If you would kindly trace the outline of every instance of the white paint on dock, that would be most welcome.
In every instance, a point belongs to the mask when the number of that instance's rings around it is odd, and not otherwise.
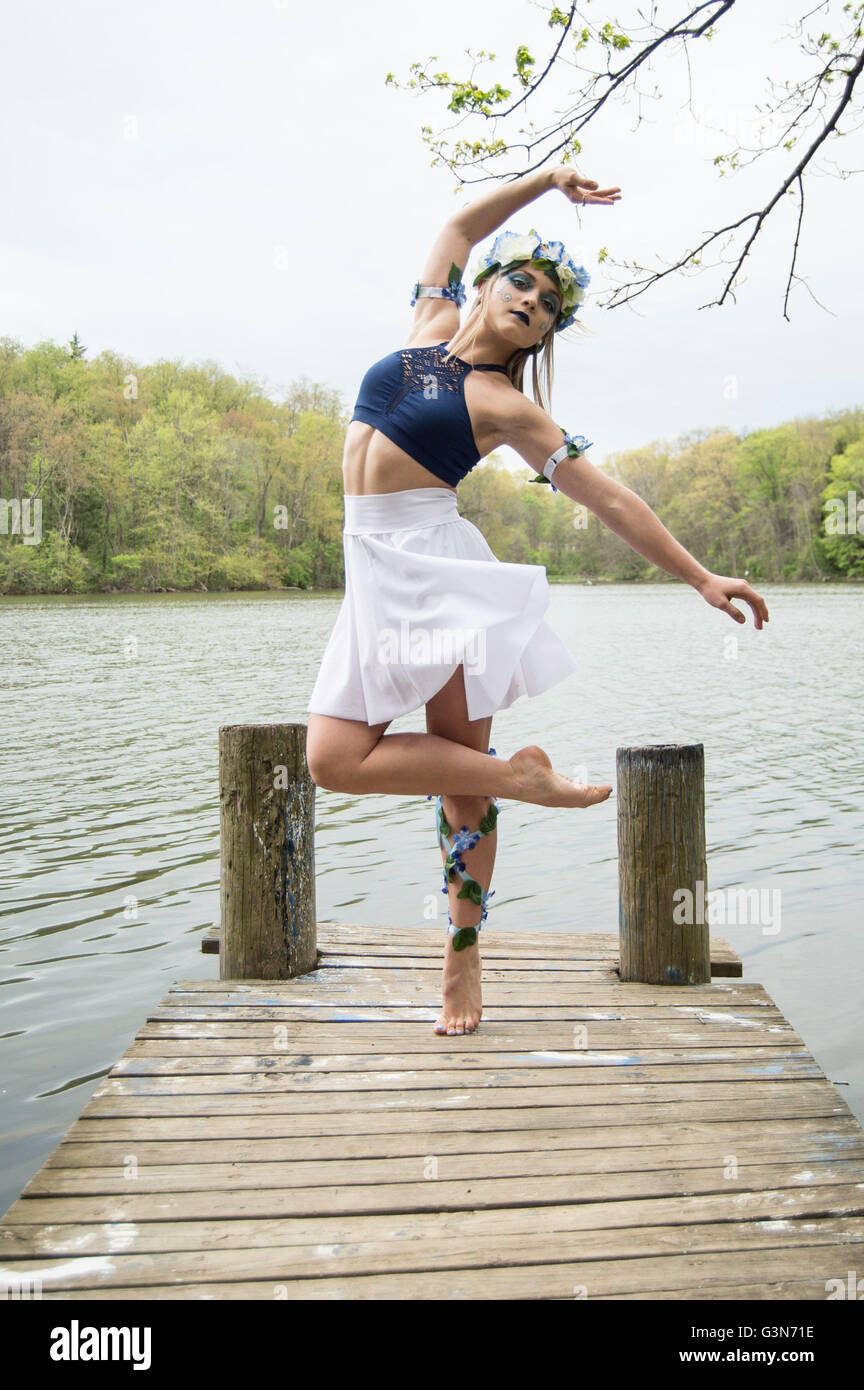
[[[705,1010],[698,1006],[674,1006],[682,1012],[696,1014],[702,1021],[723,1022],[732,1022],[744,1027],[762,1029],[766,1026],[759,1021],[749,1019],[729,1013],[724,1013]]]
[[[39,1280],[41,1284],[47,1286],[56,1282],[61,1284],[83,1274],[90,1276],[95,1275],[110,1275],[116,1269],[113,1260],[108,1257],[79,1257],[70,1260],[65,1263],[43,1268],[28,1269],[26,1277],[30,1281]],[[0,1278],[8,1279],[12,1271],[0,1271]]]
[[[132,1223],[120,1223],[115,1227],[109,1230],[109,1241],[111,1253],[120,1253],[132,1247],[139,1237],[139,1229],[137,1225]]]

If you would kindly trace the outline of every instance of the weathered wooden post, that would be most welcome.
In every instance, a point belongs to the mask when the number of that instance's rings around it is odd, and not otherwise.
[[[704,804],[704,745],[661,744],[617,749],[617,795],[618,815],[620,978],[625,981],[680,985],[708,983],[711,979],[709,928],[704,911],[707,893]]]
[[[220,979],[279,979],[297,976],[317,967],[314,852],[314,785],[305,758],[306,724],[224,726],[219,729],[221,859],[220,892],[221,916]]]

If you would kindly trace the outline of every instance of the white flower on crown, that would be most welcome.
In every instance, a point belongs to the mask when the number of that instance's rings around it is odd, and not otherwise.
[[[502,266],[521,261],[531,261],[539,240],[538,234],[533,231],[529,234],[502,233],[496,240],[489,256],[489,262],[499,262]]]

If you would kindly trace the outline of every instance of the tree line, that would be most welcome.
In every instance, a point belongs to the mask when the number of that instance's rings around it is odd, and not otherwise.
[[[110,351],[89,360],[77,334],[66,347],[44,341],[28,349],[8,338],[0,339],[0,590],[2,594],[342,587],[342,455],[347,418],[339,393],[302,378],[276,401],[254,380],[234,378],[211,361],[190,365],[164,359],[145,367]],[[609,458],[606,470],[644,498],[679,541],[712,571],[766,581],[864,578],[864,409],[852,408],[739,435],[725,428],[692,432],[672,442],[623,451]],[[533,469],[512,472],[493,456],[471,472],[458,489],[460,512],[477,525],[501,560],[545,565],[552,580],[636,581],[666,577],[583,509],[547,486],[533,484]]]

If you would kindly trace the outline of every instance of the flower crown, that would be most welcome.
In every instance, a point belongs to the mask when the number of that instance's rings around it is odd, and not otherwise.
[[[482,259],[481,267],[472,282],[475,287],[485,278],[497,270],[505,270],[516,264],[528,261],[534,262],[557,283],[562,295],[562,303],[555,329],[556,333],[571,325],[576,317],[576,310],[585,298],[584,292],[590,282],[590,276],[584,266],[578,265],[568,257],[562,241],[544,241],[533,227],[527,235],[505,230],[499,234],[490,250]]]

